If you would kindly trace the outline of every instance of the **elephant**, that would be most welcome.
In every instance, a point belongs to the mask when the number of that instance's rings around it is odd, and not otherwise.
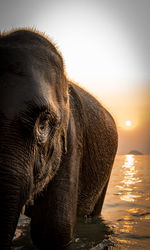
[[[30,232],[33,243],[39,249],[60,249],[70,244],[73,238],[77,216],[98,216],[101,212],[117,148],[118,140],[116,124],[111,115],[93,95],[68,78],[65,69],[63,58],[55,44],[45,35],[36,30],[26,28],[7,31],[0,34],[0,250],[7,250],[11,248],[13,238],[21,211],[24,207],[25,214],[31,217]]]

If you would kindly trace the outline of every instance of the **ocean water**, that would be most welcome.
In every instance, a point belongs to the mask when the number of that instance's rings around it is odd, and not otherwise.
[[[73,250],[77,249],[90,250],[106,250],[125,249],[140,250],[150,250],[150,155],[117,155],[115,161],[110,180],[101,216],[98,218],[87,217],[78,219],[76,229],[74,241],[66,250]],[[36,249],[32,244],[29,232],[29,224],[30,220],[26,216],[21,216],[18,225],[16,233],[16,239],[14,242],[13,250],[21,249],[28,250],[32,250]]]

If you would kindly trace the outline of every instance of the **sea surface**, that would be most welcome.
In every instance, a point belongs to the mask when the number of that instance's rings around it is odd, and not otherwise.
[[[87,250],[106,250],[125,249],[140,250],[150,250],[150,155],[117,155],[115,161],[110,180],[101,216],[102,217],[96,218],[87,217],[78,219],[74,241],[66,250],[74,250],[78,249]],[[16,239],[14,242],[13,250],[23,249],[24,250],[36,250],[31,241],[29,231],[29,224],[30,220],[23,215],[20,217],[16,233]]]

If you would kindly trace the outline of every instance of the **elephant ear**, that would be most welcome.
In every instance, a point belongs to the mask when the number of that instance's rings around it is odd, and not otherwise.
[[[69,97],[68,82],[69,81],[65,80],[66,84],[66,89],[65,93],[63,97],[64,97],[65,106],[65,110],[63,118],[63,121],[64,125],[62,129],[62,134],[63,148],[63,152],[66,153],[67,153],[67,133],[69,124],[70,112],[70,106]]]

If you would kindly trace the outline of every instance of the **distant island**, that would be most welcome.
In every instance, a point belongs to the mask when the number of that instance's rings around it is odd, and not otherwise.
[[[135,150],[131,150],[128,154],[137,155],[142,155],[144,154],[139,151]]]

